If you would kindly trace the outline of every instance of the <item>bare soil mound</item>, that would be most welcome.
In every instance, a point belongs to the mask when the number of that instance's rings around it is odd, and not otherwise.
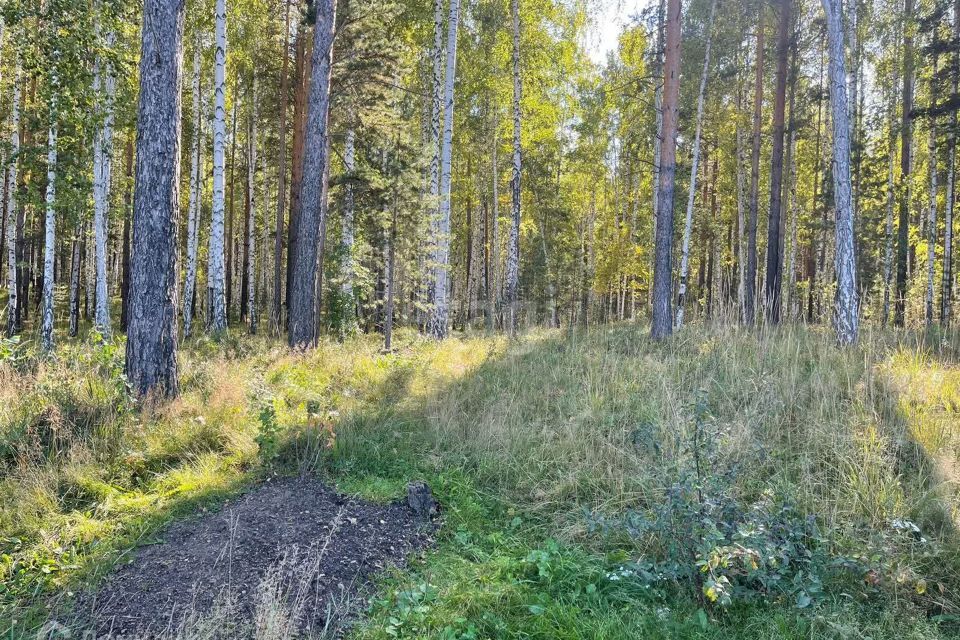
[[[402,566],[408,557],[432,543],[433,523],[417,515],[405,504],[379,505],[340,495],[317,479],[273,479],[212,514],[174,524],[163,534],[161,543],[140,548],[131,562],[119,568],[78,610],[100,638],[193,638],[288,637],[294,635],[335,636],[363,600],[363,593],[375,573],[391,565]]]

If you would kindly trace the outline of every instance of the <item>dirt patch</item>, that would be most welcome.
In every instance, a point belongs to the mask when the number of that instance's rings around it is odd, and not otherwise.
[[[391,565],[402,566],[408,557],[432,543],[433,524],[414,514],[406,504],[379,505],[343,496],[315,479],[273,479],[227,505],[221,511],[172,525],[162,536],[162,543],[140,548],[131,562],[121,567],[94,594],[85,599],[78,611],[96,631],[97,637],[123,638],[190,637],[284,637],[298,633],[335,635],[362,603],[373,574]]]

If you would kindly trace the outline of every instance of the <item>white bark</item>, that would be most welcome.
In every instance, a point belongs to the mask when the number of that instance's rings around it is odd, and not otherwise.
[[[441,243],[441,230],[439,210],[440,204],[440,157],[441,147],[440,140],[443,111],[442,105],[443,91],[443,59],[444,55],[443,42],[443,0],[435,0],[434,13],[434,44],[432,54],[432,96],[430,120],[430,142],[432,149],[429,171],[430,193],[429,223],[430,261],[430,275],[428,281],[428,300],[431,310],[426,322],[431,322],[433,306],[436,302],[436,291],[437,287],[435,262]]]
[[[94,141],[94,158],[93,181],[96,291],[95,298],[96,302],[94,323],[96,329],[102,336],[109,338],[112,332],[110,316],[110,300],[107,283],[107,247],[109,200],[111,183],[113,106],[116,82],[114,73],[109,63],[99,59],[95,64],[94,90],[96,94],[103,90],[101,118],[99,122]],[[113,47],[115,35],[112,31],[106,35],[105,46],[109,49]]]
[[[19,129],[20,125],[20,105],[21,99],[19,54],[15,63],[16,70],[13,85],[13,91],[11,113],[10,154],[8,162],[8,191],[6,217],[7,230],[6,243],[8,273],[7,277],[8,297],[7,322],[7,333],[12,336],[19,330],[17,313],[18,303],[18,295],[16,241],[18,176],[18,167],[20,147]]]
[[[950,324],[952,312],[953,278],[953,229],[955,186],[956,157],[956,142],[957,112],[954,110],[950,117],[950,125],[948,129],[948,149],[945,214],[945,225],[941,295],[941,321],[945,326]],[[951,83],[953,96],[957,94],[960,87],[960,50],[955,49],[952,58]],[[954,2],[953,33],[954,42],[960,41],[960,2]]]
[[[45,201],[45,221],[44,268],[42,303],[41,345],[44,351],[49,351],[53,349],[54,293],[54,266],[56,231],[55,203],[56,199],[57,132],[55,100],[51,104],[51,122],[48,132],[47,159],[47,181]]]
[[[352,127],[346,131],[344,158],[346,177],[343,212],[341,246],[342,255],[341,268],[341,331],[352,331],[354,308],[353,295],[353,275],[354,271],[353,258],[354,234],[354,204],[353,175],[356,169],[355,160],[355,133]]]
[[[255,334],[257,329],[256,297],[255,258],[255,225],[257,201],[256,197],[257,135],[256,124],[257,110],[256,95],[256,74],[251,87],[251,110],[248,140],[248,183],[249,213],[247,221],[246,239],[247,263],[247,308],[249,319],[249,330],[251,334]]]
[[[859,324],[856,280],[850,162],[850,129],[846,81],[841,10],[839,0],[821,0],[826,14],[828,36],[830,92],[832,111],[834,153],[833,159],[834,192],[836,211],[836,223],[835,240],[836,244],[835,267],[837,285],[835,319],[838,341],[846,346],[857,342]]]
[[[521,193],[522,149],[521,136],[522,114],[521,110],[522,88],[520,73],[520,33],[519,0],[512,0],[513,47],[512,52],[513,80],[513,169],[511,183],[511,194],[512,202],[507,261],[507,293],[509,304],[509,319],[508,330],[512,333],[516,331],[518,319],[519,256],[519,232],[521,213]]]
[[[712,30],[717,0],[712,0],[707,25],[704,59],[700,81],[697,106],[697,114],[694,143],[692,155],[691,174],[682,247],[678,301],[676,317],[676,328],[683,326],[685,301],[689,265],[689,255],[693,216],[697,184],[705,94],[709,71],[712,40]]]
[[[450,0],[444,93],[444,120],[440,159],[440,202],[438,219],[436,227],[436,245],[433,257],[434,278],[433,283],[433,304],[429,321],[429,333],[436,338],[446,338],[449,310],[448,289],[449,275],[452,161],[452,149],[457,43],[459,19],[460,0]]]
[[[200,195],[200,178],[201,140],[202,134],[200,96],[200,40],[199,35],[195,38],[192,85],[193,96],[192,111],[194,128],[191,151],[191,164],[187,232],[187,253],[186,272],[183,301],[183,324],[185,337],[190,337],[192,329],[193,300],[196,281]]]
[[[216,0],[215,15],[215,98],[213,128],[213,186],[211,228],[209,243],[208,294],[210,329],[215,332],[227,330],[225,251],[225,142],[226,138],[225,109],[226,23],[226,0]]]

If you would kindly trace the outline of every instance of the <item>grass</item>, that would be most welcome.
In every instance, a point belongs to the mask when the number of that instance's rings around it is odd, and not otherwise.
[[[402,332],[395,353],[381,354],[376,336],[322,344],[314,353],[296,356],[268,338],[199,339],[183,346],[182,397],[168,406],[138,406],[125,394],[118,346],[68,342],[51,360],[38,357],[30,345],[4,344],[0,381],[0,637],[26,637],[86,583],[95,581],[173,518],[208,509],[267,473],[316,472],[344,491],[384,502],[399,497],[410,479],[427,479],[444,506],[445,525],[436,549],[405,571],[385,576],[364,620],[353,632],[357,638],[949,638],[960,632],[960,420],[960,335],[866,331],[858,349],[838,351],[826,329],[792,326],[748,332],[730,326],[690,326],[665,344],[650,343],[644,327],[629,325],[579,332],[537,331],[515,340],[466,335],[437,344]]]

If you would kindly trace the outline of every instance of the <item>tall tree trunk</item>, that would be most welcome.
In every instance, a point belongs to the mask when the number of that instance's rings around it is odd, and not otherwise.
[[[930,104],[928,152],[929,184],[930,182],[927,234],[927,284],[925,306],[925,319],[928,327],[932,325],[934,317],[934,291],[938,212],[937,207],[938,179],[937,171],[936,116],[936,82],[938,57],[934,52],[932,60],[932,74],[930,80]],[[937,39],[934,31],[933,45],[936,52]]]
[[[735,249],[737,260],[737,308],[740,319],[745,318],[746,288],[746,180],[744,167],[745,163],[745,139],[741,118],[744,108],[744,87],[738,80],[736,112],[735,147],[737,203],[737,224]]]
[[[491,318],[492,328],[496,328],[497,322],[496,318],[500,305],[501,286],[500,271],[500,244],[499,221],[499,184],[500,176],[499,172],[498,155],[500,139],[499,135],[498,118],[495,111],[491,146],[492,152],[491,180],[492,184],[491,220],[490,257],[490,291],[488,295],[488,312]]]
[[[845,68],[842,13],[839,0],[822,0],[826,15],[829,47],[829,65],[830,91],[833,116],[833,154],[834,198],[836,209],[836,249],[835,264],[837,284],[835,316],[835,323],[839,344],[850,345],[857,342],[859,321],[856,282],[856,265],[854,251],[854,239],[850,158],[850,129]]]
[[[225,201],[225,140],[226,136],[225,87],[226,50],[227,44],[226,15],[226,0],[215,0],[215,71],[214,86],[215,98],[213,128],[213,189],[211,227],[208,251],[208,281],[209,327],[212,332],[217,333],[227,330],[226,274],[225,253]]]
[[[316,344],[318,326],[318,258],[322,233],[325,228],[325,199],[329,153],[329,118],[330,86],[335,26],[336,0],[320,0],[316,5],[317,12],[312,57],[312,72],[305,139],[305,150],[303,176],[312,178],[303,181],[301,188],[301,214],[298,221],[297,241],[293,255],[294,267],[290,297],[289,345],[305,349]]]
[[[691,237],[699,161],[706,86],[709,74],[713,24],[717,0],[711,0],[709,16],[706,29],[706,40],[703,66],[701,75],[698,95],[696,124],[691,167],[691,178],[688,196],[681,257],[680,279],[678,297],[676,317],[676,326],[678,330],[683,324],[689,262],[690,241]]]
[[[247,140],[247,211],[244,255],[245,275],[244,273],[245,301],[249,322],[249,330],[251,334],[257,334],[256,286],[256,263],[255,230],[257,209],[256,186],[257,154],[257,130],[256,126],[257,112],[256,77],[254,73],[251,84],[251,99]]]
[[[54,258],[56,246],[56,191],[58,142],[56,97],[51,100],[50,111],[50,125],[48,131],[47,158],[47,180],[45,202],[42,305],[41,346],[44,351],[51,351],[53,347],[54,303]],[[54,72],[52,92],[55,97],[57,94],[57,86],[56,72]]]
[[[781,0],[778,28],[776,82],[774,105],[771,166],[770,205],[768,220],[768,232],[766,278],[766,318],[773,323],[779,323],[781,310],[782,263],[781,244],[781,221],[784,149],[784,133],[787,78],[790,47],[790,33],[792,0]]]
[[[387,236],[387,248],[386,252],[387,262],[386,268],[385,295],[386,302],[384,312],[384,349],[387,353],[392,350],[392,335],[395,300],[395,272],[398,213],[397,208],[396,186],[392,188],[394,192],[391,205],[391,219],[389,232]]]
[[[187,256],[186,273],[182,306],[184,337],[190,337],[192,331],[193,305],[197,266],[198,233],[200,206],[201,139],[202,135],[200,97],[200,38],[199,30],[195,39],[192,82],[193,96],[193,129],[191,156],[190,186],[187,229]]]
[[[513,31],[512,63],[513,71],[513,162],[511,184],[511,221],[507,260],[507,295],[509,307],[509,330],[512,335],[517,330],[519,275],[519,231],[521,215],[521,186],[522,152],[521,136],[522,114],[521,110],[522,88],[520,72],[520,31],[519,0],[512,0],[511,4]]]
[[[303,173],[305,125],[306,125],[306,102],[308,82],[310,75],[310,58],[308,51],[310,44],[309,31],[301,25],[297,34],[296,60],[294,73],[296,85],[294,103],[293,138],[290,196],[290,218],[288,226],[286,281],[286,292],[285,305],[287,309],[286,326],[289,330],[289,312],[296,239],[301,207],[300,197]]]
[[[277,201],[275,226],[273,288],[271,320],[271,329],[277,336],[281,333],[282,305],[283,250],[284,220],[286,209],[285,197],[286,193],[287,125],[287,114],[289,95],[288,66],[289,68],[290,0],[285,0],[284,27],[281,74],[279,123],[278,130],[279,143],[277,165]]]
[[[344,152],[344,162],[345,174],[341,246],[341,290],[339,328],[341,337],[353,332],[355,321],[354,284],[353,277],[354,269],[353,258],[354,236],[354,207],[355,203],[353,183],[356,169],[355,160],[355,132],[351,126],[346,133]]]
[[[95,68],[94,88],[96,93],[103,89],[102,108],[94,141],[94,157],[93,180],[95,259],[96,289],[96,303],[94,321],[95,328],[102,336],[109,338],[112,333],[110,314],[110,299],[107,284],[107,247],[109,202],[112,167],[113,105],[116,81],[112,66],[107,60],[98,59]],[[108,50],[113,48],[115,38],[114,31],[109,31],[106,36],[104,43]]]
[[[7,231],[6,241],[8,302],[7,307],[7,336],[14,336],[20,329],[18,293],[18,258],[17,252],[19,219],[17,205],[17,198],[19,186],[18,177],[20,142],[21,91],[20,86],[20,62],[18,53],[15,63],[16,68],[13,83],[11,115],[10,154],[7,168],[9,185],[5,211]]]
[[[228,326],[232,309],[233,297],[236,249],[235,244],[234,224],[235,216],[236,161],[237,141],[237,106],[236,101],[232,107],[232,113],[230,167],[229,191],[226,215],[224,249],[225,254],[224,277],[225,299],[225,316]]]
[[[913,130],[911,114],[913,107],[913,84],[914,62],[913,20],[914,0],[904,0],[903,25],[904,42],[902,59],[904,63],[901,108],[901,157],[900,184],[901,198],[899,207],[897,257],[897,272],[894,322],[896,326],[903,326],[905,321],[907,286],[907,265],[909,246],[910,200],[911,148]]]
[[[947,134],[947,175],[945,213],[945,224],[941,297],[941,321],[945,326],[950,324],[952,315],[953,277],[953,220],[956,179],[956,131],[958,124],[957,110],[953,109]],[[960,90],[960,47],[955,46],[951,62],[951,81],[952,95],[957,95]],[[960,42],[960,0],[955,0],[953,10],[953,38],[955,43]]]
[[[749,208],[749,219],[747,223],[747,250],[744,289],[744,322],[748,325],[753,325],[755,318],[755,303],[757,272],[757,232],[759,192],[763,87],[764,43],[764,19],[763,6],[762,2],[759,6],[759,15],[756,38],[755,82],[751,168],[751,178]]]
[[[176,357],[177,323],[176,212],[179,200],[182,51],[185,0],[144,0],[140,71],[140,87],[137,124],[137,151],[130,298],[130,313],[126,354],[126,373],[131,386],[138,394],[157,393],[171,397],[178,393],[177,361]]]
[[[81,261],[81,250],[82,244],[80,238],[83,227],[82,223],[78,223],[75,229],[74,236],[71,243],[71,251],[69,297],[69,337],[75,337],[78,335],[79,323],[79,304]]]
[[[786,151],[787,158],[785,162],[789,174],[787,190],[787,203],[786,210],[789,217],[789,253],[787,257],[787,266],[788,288],[785,308],[790,320],[796,318],[797,312],[796,306],[797,262],[798,221],[797,198],[797,124],[795,104],[795,98],[797,79],[799,71],[797,64],[798,55],[795,36],[790,68],[789,106],[788,143]]]
[[[653,146],[652,205],[653,229],[653,243],[656,244],[659,209],[660,162],[663,137],[663,106],[664,74],[663,68],[664,56],[664,43],[666,8],[666,0],[659,0],[656,41],[655,49],[654,74],[655,89],[654,96],[655,128]],[[651,287],[651,302],[653,292]]]
[[[651,334],[654,339],[663,339],[672,333],[673,324],[671,283],[672,275],[672,259],[674,187],[678,114],[679,80],[681,48],[681,0],[667,0],[667,6],[664,72],[662,145],[659,161],[659,171],[657,223],[655,254],[653,296],[653,310]]]
[[[121,330],[127,332],[129,316],[129,291],[131,276],[131,263],[130,259],[131,241],[131,226],[133,211],[133,201],[134,149],[133,136],[129,135],[125,152],[125,172],[127,184],[124,199],[124,213],[122,259],[121,308]]]
[[[433,289],[433,303],[428,324],[428,333],[435,338],[441,339],[447,336],[449,309],[450,231],[452,167],[452,143],[453,137],[457,39],[459,20],[460,0],[450,0],[447,41],[446,66],[444,88],[444,105],[443,130],[441,143],[440,166],[439,210],[435,236],[436,244],[432,261],[434,266]]]

